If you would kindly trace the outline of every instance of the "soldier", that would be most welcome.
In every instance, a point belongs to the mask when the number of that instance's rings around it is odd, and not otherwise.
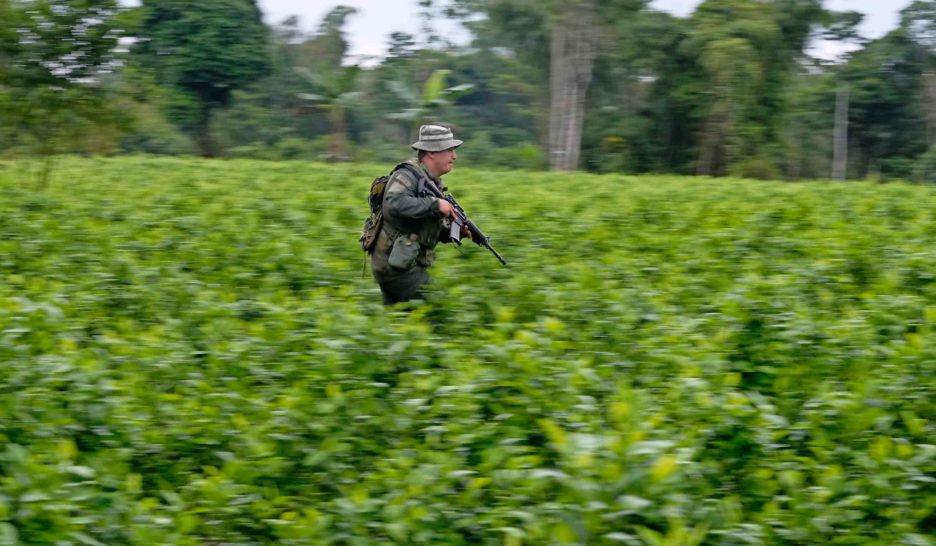
[[[372,272],[382,291],[385,305],[424,297],[423,288],[430,280],[427,270],[435,260],[434,249],[439,242],[448,242],[448,234],[455,211],[449,202],[430,195],[424,188],[424,184],[433,184],[441,190],[445,190],[440,177],[451,171],[457,156],[456,150],[463,142],[454,138],[452,131],[448,128],[436,125],[422,125],[419,131],[419,139],[410,146],[417,151],[417,159],[408,161],[415,171],[421,173],[418,177],[411,169],[400,165],[391,175],[386,186],[383,203],[383,224],[371,256]],[[467,230],[462,231],[468,236]]]

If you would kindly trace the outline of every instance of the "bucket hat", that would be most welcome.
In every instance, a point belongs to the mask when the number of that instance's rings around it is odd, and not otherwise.
[[[444,151],[451,148],[455,148],[463,144],[462,140],[455,139],[452,130],[441,125],[422,125],[419,130],[419,139],[410,146],[415,149],[432,152]]]

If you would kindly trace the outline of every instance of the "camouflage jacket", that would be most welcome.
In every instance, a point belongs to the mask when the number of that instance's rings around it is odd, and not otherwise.
[[[427,269],[435,260],[434,249],[448,230],[448,226],[440,211],[438,200],[421,187],[417,178],[409,169],[401,168],[394,172],[387,183],[383,204],[383,225],[372,253],[372,270],[379,283],[389,279],[402,272],[389,265],[388,260],[394,241],[401,236],[413,236],[420,245],[416,264]],[[416,159],[408,162],[424,174],[424,183],[434,183],[439,188],[445,190],[441,179],[433,177]]]

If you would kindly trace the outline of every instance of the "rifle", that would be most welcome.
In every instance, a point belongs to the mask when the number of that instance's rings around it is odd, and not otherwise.
[[[450,193],[444,193],[439,189],[430,180],[425,184],[425,188],[436,197],[445,200],[452,205],[454,212],[454,219],[450,228],[450,239],[461,246],[461,232],[462,226],[467,226],[473,242],[489,250],[503,265],[507,265],[506,260],[491,246],[489,237],[484,234],[468,217],[464,210],[456,200]]]

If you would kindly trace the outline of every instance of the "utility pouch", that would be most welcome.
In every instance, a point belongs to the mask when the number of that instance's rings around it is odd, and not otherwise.
[[[382,225],[382,210],[378,210],[377,212],[373,213],[366,219],[359,238],[362,249],[369,254],[373,252],[374,246],[378,238]]]
[[[420,250],[420,246],[418,242],[418,236],[415,234],[403,235],[396,238],[388,258],[388,263],[393,267],[402,270],[406,270],[412,268],[415,264]]]

